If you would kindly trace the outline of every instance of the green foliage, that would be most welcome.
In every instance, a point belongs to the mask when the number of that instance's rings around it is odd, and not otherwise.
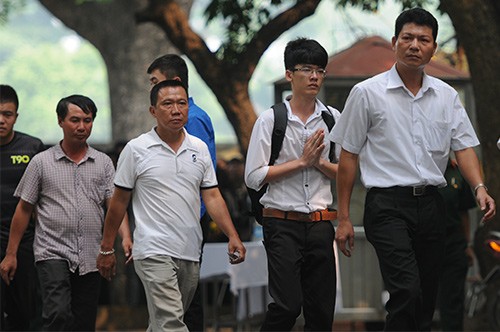
[[[26,0],[0,0],[0,25],[2,25],[6,23],[8,19],[10,14],[16,12],[23,8],[24,8]]]
[[[344,7],[347,5],[351,5],[355,7],[358,7],[365,11],[375,12],[378,11],[379,7],[385,0],[338,0],[338,6]],[[399,1],[404,9],[416,7],[421,7],[432,2],[432,0],[399,0]]]
[[[264,25],[276,14],[302,0],[291,1],[279,0],[211,0],[205,11],[205,16],[208,23],[219,19],[226,28],[225,35],[225,40],[217,52],[218,57],[227,61],[237,62],[238,55],[243,53],[248,43],[260,29]],[[384,0],[329,0],[336,2],[339,7],[345,7],[349,5],[360,8],[365,11],[374,12],[378,11]],[[404,9],[418,6],[422,6],[433,3],[436,0],[397,0]]]
[[[289,5],[290,1],[278,0],[262,0],[258,1],[250,0],[212,0],[207,7],[205,11],[205,16],[208,23],[217,19],[222,19],[222,23],[226,28],[226,38],[217,53],[218,57],[227,61],[237,61],[238,55],[244,52],[247,44],[255,35],[263,25],[269,22],[273,13],[277,12],[281,5],[285,3]]]
[[[18,93],[20,100],[19,114],[15,129],[41,138],[45,143],[52,144],[62,139],[62,133],[57,123],[55,108],[58,101],[63,97],[73,94],[81,94],[86,95],[93,99],[99,109],[91,138],[91,142],[108,143],[111,138],[109,95],[105,66],[98,52],[89,43],[82,40],[69,30],[50,18],[47,13],[40,10],[37,3],[30,1],[26,1],[26,6],[22,13],[12,13],[8,23],[0,27],[0,83],[12,85]],[[72,42],[73,47],[67,47],[68,36]]]
[[[103,65],[91,45],[85,44],[75,53],[69,53],[60,46],[56,47],[48,44],[33,46],[27,45],[16,50],[14,55],[7,60],[0,68],[0,76],[3,82],[12,85],[18,93],[20,100],[19,117],[16,124],[16,129],[41,138],[47,143],[54,143],[62,138],[62,133],[57,123],[55,108],[58,101],[63,97],[73,94],[83,94],[93,99],[99,109],[92,135],[93,141],[104,142],[110,141],[110,113],[107,92],[102,89],[107,86],[105,73],[102,69]],[[33,54],[39,54],[33,58]]]

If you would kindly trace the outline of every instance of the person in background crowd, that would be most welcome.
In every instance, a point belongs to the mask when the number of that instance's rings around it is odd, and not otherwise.
[[[18,117],[19,101],[16,91],[10,86],[1,84],[0,89],[0,200],[1,221],[0,228],[0,262],[5,257],[12,219],[19,199],[14,196],[14,192],[28,164],[35,155],[44,150],[44,145],[40,139],[28,135],[14,130],[14,126]],[[29,224],[25,233],[20,241],[19,248],[17,255],[18,264],[16,280],[12,281],[8,287],[2,278],[0,293],[1,300],[0,307],[0,331],[22,331],[38,329],[38,325],[41,318],[37,317],[38,310],[36,304],[41,301],[37,292],[37,280],[34,262],[33,246],[34,232],[34,220],[31,215]]]
[[[16,272],[18,265],[17,255],[19,251],[21,239],[29,224],[29,220],[36,208],[37,213],[34,246],[36,268],[41,287],[43,303],[42,316],[44,330],[91,331],[95,330],[96,318],[101,279],[95,263],[99,250],[104,218],[104,208],[108,203],[113,191],[114,168],[111,159],[105,154],[94,149],[87,144],[87,140],[91,133],[97,109],[93,101],[87,97],[80,95],[72,95],[60,100],[56,109],[59,124],[63,132],[63,138],[60,143],[36,155],[29,164],[15,192],[15,196],[20,198],[13,219],[6,254],[0,265],[0,273],[7,286],[17,278]],[[126,253],[131,251],[131,240],[126,221],[120,229]]]
[[[462,176],[454,159],[450,159],[446,168],[444,176],[448,186],[439,189],[440,194],[442,195],[446,206],[446,215],[445,222],[446,230],[444,258],[439,282],[438,301],[437,300],[440,316],[442,331],[463,331],[463,323],[466,277],[469,266],[473,264],[474,254],[472,247],[468,245],[471,243],[469,210],[477,206],[473,195],[471,189]]]
[[[241,157],[235,157],[227,161],[223,174],[219,173],[218,176],[220,190],[227,205],[232,219],[242,241],[250,241],[252,236],[254,218],[251,217],[250,200],[244,181],[244,169],[245,163]],[[226,241],[228,240],[224,237],[224,239],[219,239],[219,242]],[[225,181],[222,181],[221,177],[226,178]],[[224,186],[221,182],[226,182]]]
[[[437,49],[438,22],[427,10],[414,8],[402,12],[396,20],[395,33],[391,43],[396,56],[396,63],[390,70],[355,85],[349,95],[342,115],[328,138],[342,146],[337,181],[338,207],[338,225],[336,238],[339,248],[346,256],[350,256],[354,245],[354,232],[349,213],[350,201],[359,159],[362,183],[368,190],[365,203],[364,226],[367,239],[375,247],[383,279],[390,296],[386,306],[387,314],[385,329],[400,331],[427,331],[431,329],[438,287],[439,273],[443,260],[445,229],[444,225],[445,209],[443,200],[437,189],[446,185],[444,173],[449,157],[450,149],[454,151],[461,173],[472,188],[486,220],[492,219],[496,211],[494,200],[489,196],[481,175],[479,162],[473,147],[480,144],[456,90],[440,80],[429,76],[423,71]]]

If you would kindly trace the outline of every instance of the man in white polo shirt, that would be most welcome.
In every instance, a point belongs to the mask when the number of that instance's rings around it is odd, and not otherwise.
[[[183,321],[183,316],[194,295],[199,277],[199,261],[201,249],[202,235],[199,219],[200,204],[200,192],[209,214],[229,239],[228,247],[231,263],[241,263],[245,257],[245,249],[234,227],[223,199],[218,188],[214,169],[207,145],[184,129],[188,112],[188,90],[179,80],[166,80],[152,87],[150,113],[157,119],[157,126],[150,131],[129,142],[123,150],[119,158],[115,180],[115,189],[105,223],[104,233],[97,265],[102,276],[109,279],[115,274],[115,260],[112,248],[118,227],[131,199],[136,223],[133,252],[136,271],[144,285],[150,318],[149,331],[189,331]]]

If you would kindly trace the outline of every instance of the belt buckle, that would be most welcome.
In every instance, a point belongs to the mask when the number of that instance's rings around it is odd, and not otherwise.
[[[426,186],[424,185],[420,186],[418,186],[412,187],[413,191],[413,196],[420,196],[424,195],[426,190]]]

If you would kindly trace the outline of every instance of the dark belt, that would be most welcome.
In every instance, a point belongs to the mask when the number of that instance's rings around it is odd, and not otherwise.
[[[397,186],[385,188],[374,187],[370,188],[370,191],[392,193],[403,196],[423,196],[432,194],[437,191],[437,186],[423,185],[421,186],[409,186],[405,187],[401,186]]]
[[[263,208],[263,217],[269,217],[288,220],[308,222],[327,221],[332,221],[337,219],[337,211],[333,210],[326,210],[328,209],[313,212],[309,213],[304,213],[292,211],[282,211],[277,209],[269,208]]]

